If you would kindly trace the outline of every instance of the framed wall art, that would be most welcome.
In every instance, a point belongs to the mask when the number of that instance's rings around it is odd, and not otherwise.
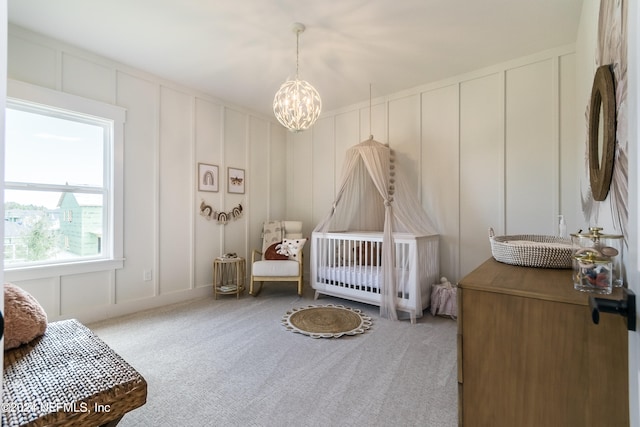
[[[244,169],[228,167],[228,193],[245,194],[245,173]]]
[[[219,192],[219,181],[218,166],[209,164],[202,163],[198,163],[198,191]]]

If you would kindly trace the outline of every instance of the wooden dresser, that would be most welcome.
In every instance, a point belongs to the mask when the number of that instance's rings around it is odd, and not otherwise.
[[[458,349],[459,425],[474,426],[629,426],[628,407],[628,353],[626,317],[601,312],[599,325],[593,324],[587,294],[574,290],[571,279],[572,270],[518,267],[500,263],[491,258],[459,282],[458,294]],[[622,299],[620,289],[616,289],[611,298]]]

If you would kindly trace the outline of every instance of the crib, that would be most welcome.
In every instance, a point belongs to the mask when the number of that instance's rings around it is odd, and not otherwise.
[[[381,266],[382,232],[347,231],[349,232],[313,232],[311,244],[311,284],[317,298],[322,294],[379,306],[381,302],[381,285],[382,275]],[[439,275],[439,244],[438,235],[414,235],[406,233],[394,233],[395,256],[394,267],[397,284],[397,298],[396,309],[400,318],[402,312],[407,313],[413,324],[429,305],[432,284],[438,283]]]

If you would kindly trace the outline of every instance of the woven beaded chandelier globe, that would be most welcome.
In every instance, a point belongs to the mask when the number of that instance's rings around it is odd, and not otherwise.
[[[273,105],[274,114],[279,122],[289,130],[296,133],[307,129],[311,127],[319,117],[322,106],[320,95],[314,87],[306,81],[299,79],[298,71],[299,41],[299,34],[305,30],[304,24],[295,23],[293,29],[296,34],[296,74],[295,79],[285,81],[275,95]]]

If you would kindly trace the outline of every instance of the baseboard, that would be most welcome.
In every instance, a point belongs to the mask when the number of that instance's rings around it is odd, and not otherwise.
[[[198,288],[178,291],[167,294],[108,305],[96,307],[92,307],[85,312],[81,311],[76,311],[73,317],[86,324],[101,321],[134,313],[199,298],[213,297],[212,287],[200,287]],[[61,317],[59,318],[49,319],[49,321],[63,320],[67,317]]]

